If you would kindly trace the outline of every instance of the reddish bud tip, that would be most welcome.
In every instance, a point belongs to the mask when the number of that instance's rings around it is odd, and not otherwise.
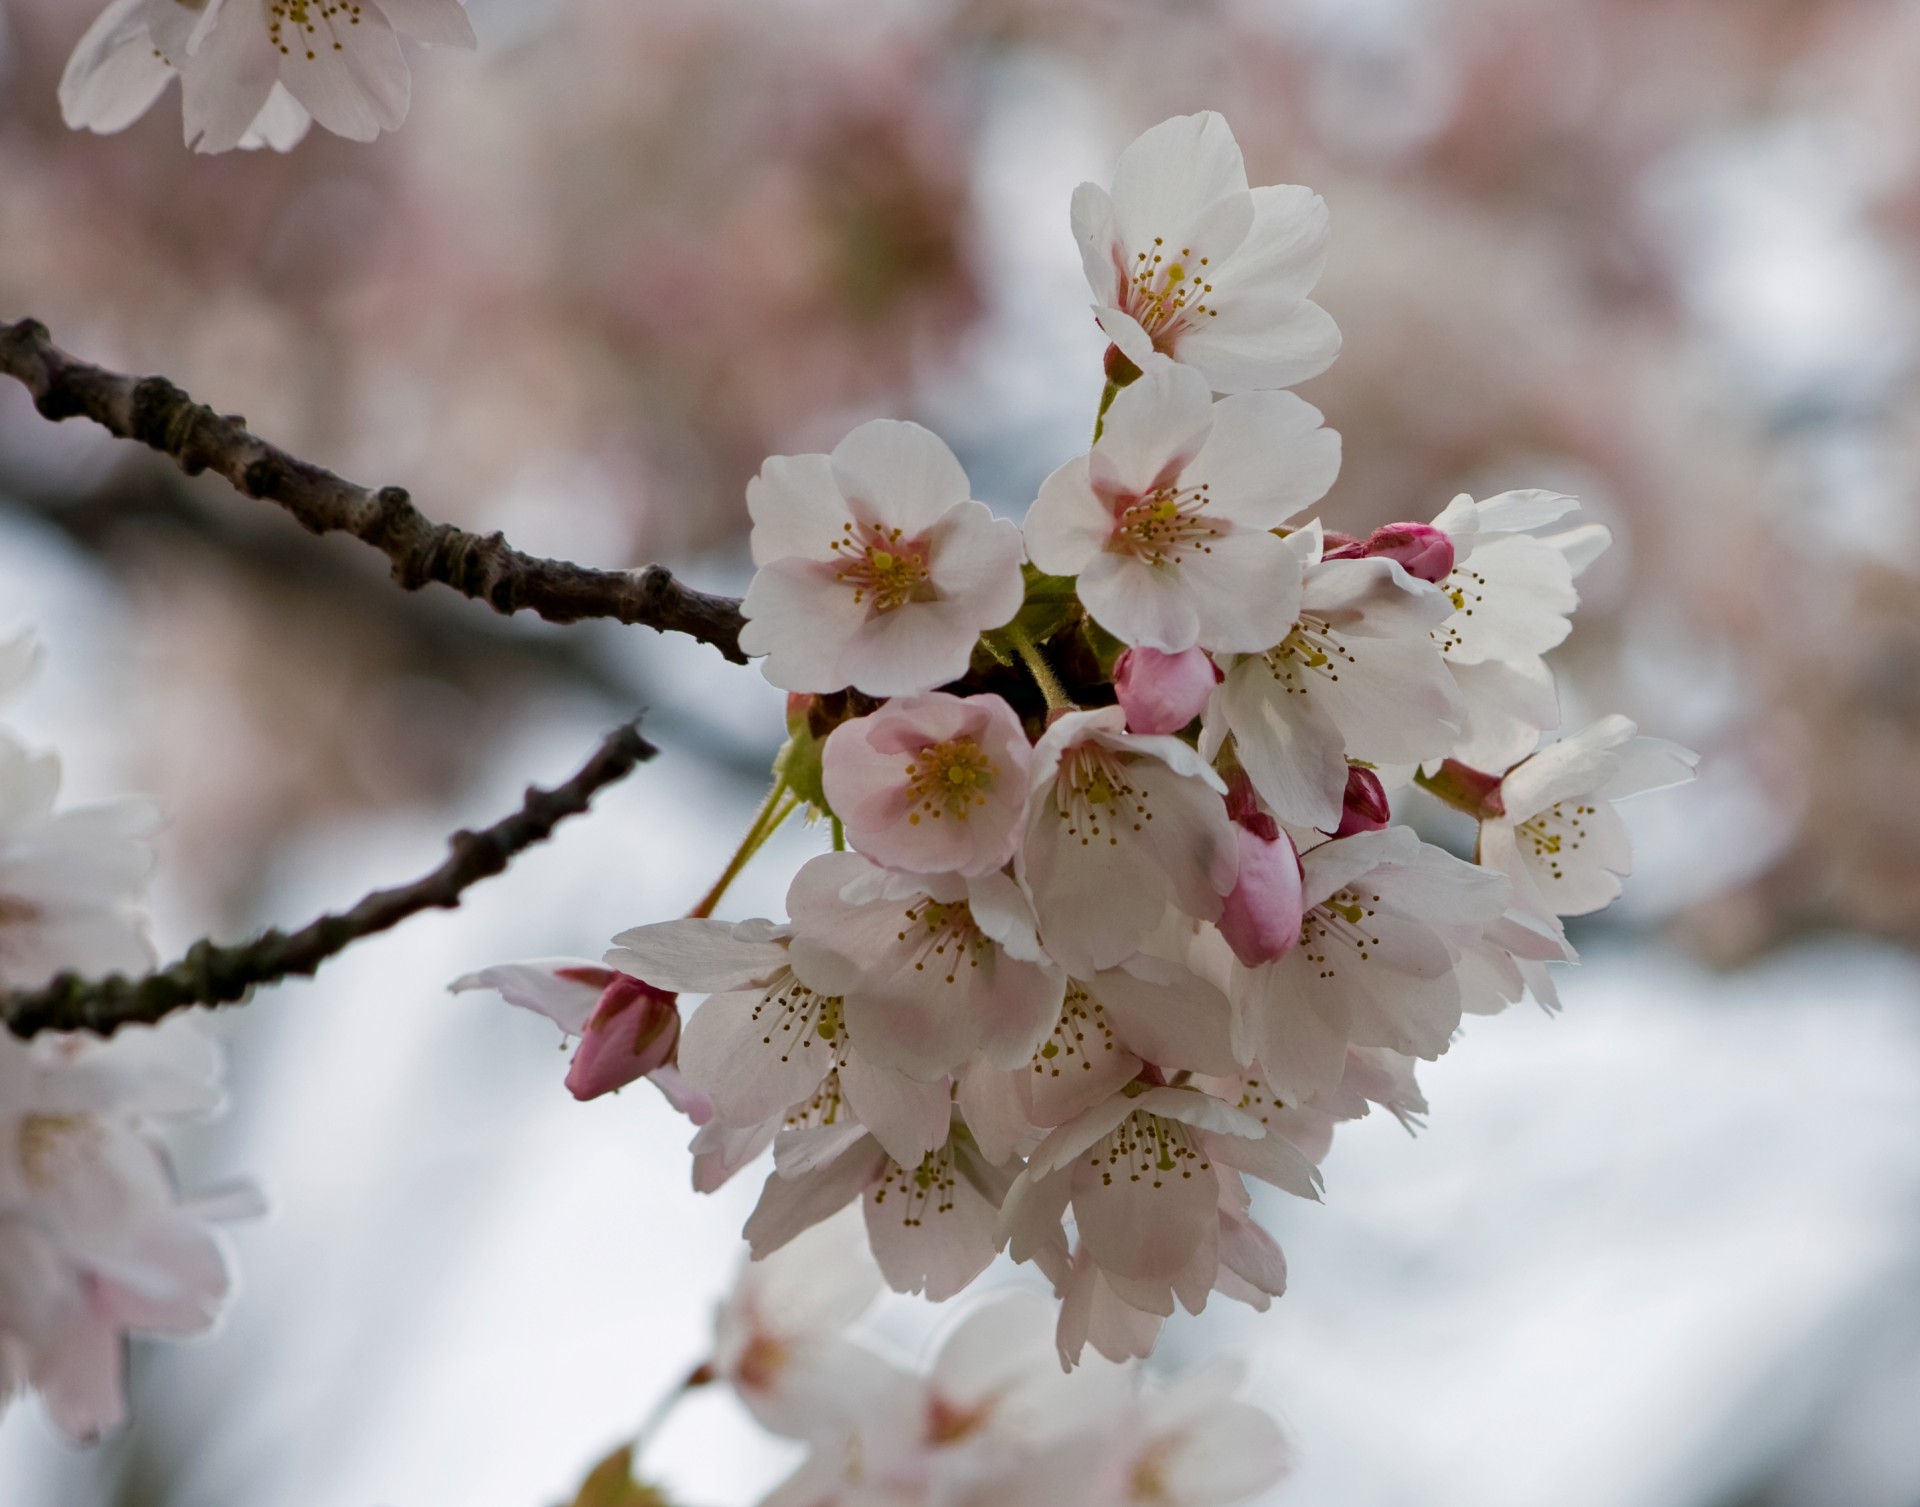
[[[626,974],[617,974],[606,987],[582,1035],[565,1082],[576,1098],[585,1101],[619,1089],[675,1059],[680,1023],[675,995],[654,988]]]
[[[1268,837],[1245,821],[1236,828],[1240,868],[1234,890],[1228,895],[1218,927],[1242,965],[1253,967],[1283,958],[1298,942],[1304,913],[1302,869],[1291,839],[1267,816],[1263,823],[1273,831]]]
[[[1367,552],[1366,543],[1352,536],[1335,531],[1324,531],[1322,542],[1322,560],[1363,558]]]
[[[1114,665],[1113,682],[1118,700],[1125,713],[1128,731],[1137,734],[1170,734],[1180,731],[1200,715],[1221,675],[1205,652],[1197,648],[1171,655],[1143,646],[1125,650]]]
[[[1436,583],[1444,580],[1453,569],[1454,549],[1451,538],[1443,531],[1426,524],[1403,522],[1386,525],[1375,530],[1366,541],[1365,554],[1369,557],[1394,559],[1410,574],[1420,579]]]
[[[1391,808],[1382,783],[1373,771],[1356,766],[1350,766],[1343,802],[1341,820],[1333,836],[1341,837],[1384,828],[1391,821]]]

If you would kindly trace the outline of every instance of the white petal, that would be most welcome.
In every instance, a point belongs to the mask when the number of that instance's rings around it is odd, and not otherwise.
[[[1217,691],[1207,721],[1220,721],[1234,736],[1239,757],[1257,792],[1281,820],[1309,827],[1330,829],[1338,823],[1347,779],[1346,750],[1340,727],[1314,696],[1293,694],[1261,656],[1250,656],[1238,662]]]
[[[819,561],[833,561],[835,543],[843,540],[852,517],[828,456],[819,453],[796,456],[774,456],[766,460],[759,474],[747,484],[746,499],[752,523],[751,550],[755,566],[765,566],[781,558],[794,557]]]
[[[449,987],[454,992],[485,988],[497,991],[509,1003],[547,1017],[569,1035],[581,1035],[604,989],[606,981],[594,981],[591,975],[607,973],[601,965],[585,959],[553,958],[489,966],[455,980]]]
[[[1091,488],[1088,455],[1081,455],[1063,464],[1045,479],[1027,513],[1024,529],[1027,552],[1036,567],[1051,575],[1074,576],[1103,548],[1112,531],[1113,515]]]
[[[1241,153],[1224,118],[1215,112],[1171,118],[1143,133],[1121,154],[1113,179],[1113,208],[1121,239],[1136,250],[1150,249],[1156,236],[1162,237],[1169,253],[1177,252],[1192,226],[1222,199],[1243,198],[1240,234],[1223,238],[1209,253],[1219,261],[1240,244],[1252,222],[1253,208]]]
[[[1105,189],[1086,181],[1075,188],[1070,205],[1070,224],[1081,253],[1084,270],[1097,301],[1102,306],[1111,305],[1117,300],[1120,285],[1119,248],[1111,198]]]
[[[281,23],[285,51],[280,58],[280,79],[322,127],[353,140],[371,141],[383,130],[394,130],[405,120],[410,96],[410,73],[395,33],[383,15],[367,6],[350,18],[310,6],[302,13],[311,19],[307,29],[296,26],[290,13]],[[214,34],[215,40],[230,22],[224,21]],[[257,10],[261,7],[241,5],[232,10]]]
[[[1208,484],[1210,511],[1255,528],[1270,530],[1323,497],[1337,476],[1341,452],[1340,435],[1323,427],[1321,412],[1290,392],[1264,391],[1227,396],[1214,405],[1212,429],[1205,444],[1183,475],[1186,485]]]
[[[942,1301],[957,1294],[990,1264],[996,1252],[996,1227],[1003,1182],[989,1195],[961,1165],[958,1149],[947,1158],[935,1157],[912,1169],[889,1166],[882,1178],[867,1189],[864,1213],[874,1256],[890,1286],[902,1293],[923,1293],[931,1301]]]
[[[472,49],[477,45],[471,24],[461,0],[376,0],[380,8],[398,33],[420,43],[446,45]]]
[[[742,1230],[755,1259],[761,1259],[781,1247],[805,1230],[831,1217],[879,1178],[888,1161],[877,1143],[870,1143],[836,1159],[820,1171],[791,1179],[770,1173],[757,1204]]]
[[[741,649],[750,656],[767,656],[761,671],[771,683],[785,690],[823,693],[843,689],[849,684],[840,657],[868,617],[866,606],[832,578],[832,567],[789,557],[762,566],[755,574],[741,607],[747,621],[740,634]]]
[[[840,1070],[840,1083],[850,1109],[896,1163],[911,1166],[947,1141],[951,1125],[951,1099],[948,1081],[925,1083],[876,1066],[855,1049]]]
[[[1302,300],[1274,318],[1237,309],[1231,323],[1226,312],[1191,328],[1179,342],[1179,354],[1205,375],[1215,391],[1230,393],[1293,385],[1323,373],[1339,355],[1343,337],[1331,316],[1318,303]]]
[[[833,1068],[836,1044],[817,1034],[818,997],[797,992],[789,974],[777,988],[714,993],[684,1021],[678,1052],[678,1068],[690,1084],[711,1099],[719,1119],[738,1128],[755,1125],[808,1098]]]
[[[184,133],[187,144],[197,152],[214,153],[234,149],[245,136],[270,98],[282,61],[268,37],[264,5],[232,4],[222,8],[217,23],[192,55],[180,61]]]
[[[852,513],[859,520],[916,536],[932,526],[950,509],[970,499],[970,487],[964,471],[945,442],[922,426],[911,422],[879,419],[858,426],[837,445],[831,455],[832,470]]]
[[[1142,376],[1118,394],[1106,414],[1102,435],[1091,455],[1091,478],[1097,487],[1142,495],[1179,477],[1187,463],[1205,444],[1215,418],[1211,394],[1205,379],[1189,367],[1170,364]]]
[[[258,114],[239,143],[242,150],[256,150],[264,147],[279,152],[289,152],[305,138],[313,122],[309,113],[282,84],[276,82]]]
[[[58,93],[64,121],[70,128],[109,133],[120,131],[144,114],[175,73],[170,64],[157,54],[145,20],[151,0],[113,0],[82,36],[63,73]]]
[[[785,941],[743,940],[735,923],[702,918],[674,920],[631,928],[616,935],[605,959],[608,965],[627,972],[660,989],[675,992],[716,992],[737,990],[764,983],[788,964]]]

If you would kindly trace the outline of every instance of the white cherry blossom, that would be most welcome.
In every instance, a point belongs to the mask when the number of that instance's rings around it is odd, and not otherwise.
[[[1016,853],[1025,823],[1031,748],[1019,718],[1002,698],[990,694],[965,698],[934,692],[892,700],[875,713],[840,724],[829,736],[823,750],[823,788],[853,847],[880,865],[908,872],[982,875],[1003,867]]]
[[[1065,989],[1065,977],[1041,952],[1028,902],[1011,879],[999,872],[973,877],[891,875],[855,853],[822,854],[801,868],[788,895],[795,933],[790,946],[791,966],[801,982],[821,995],[840,997],[850,1034],[869,1061],[930,1082],[957,1072],[978,1052],[1005,1069],[1026,1065],[1057,1019]]]
[[[1461,983],[1454,969],[1461,955],[1506,908],[1512,890],[1501,874],[1462,862],[1419,840],[1410,828],[1392,827],[1326,842],[1302,854],[1304,917],[1299,945],[1278,961],[1252,968],[1236,965],[1231,990],[1238,1041],[1245,1059],[1257,1059],[1281,1100],[1298,1103],[1341,1080],[1350,1043],[1432,1059],[1445,1052],[1462,1011]]]
[[[1620,894],[1620,879],[1631,871],[1631,850],[1627,831],[1612,802],[1692,779],[1699,755],[1675,743],[1638,735],[1635,723],[1615,714],[1544,748],[1506,772],[1498,787],[1499,814],[1481,820],[1480,860],[1510,877],[1520,906],[1543,917],[1582,915],[1603,908]]]
[[[209,153],[265,145],[284,151],[299,143],[312,120],[340,136],[366,142],[405,121],[412,82],[401,39],[472,48],[476,39],[459,0],[112,0],[76,46],[59,87],[63,114],[69,127],[105,133],[121,131],[146,112],[176,74],[181,82],[185,139],[194,150]]]
[[[1047,954],[1082,979],[1123,962],[1162,919],[1169,904],[1200,919],[1217,919],[1237,876],[1237,844],[1223,803],[1224,783],[1190,746],[1171,736],[1129,734],[1120,707],[1059,715],[1034,749],[1028,827],[1016,868],[1033,901]]]
[[[770,458],[747,490],[756,574],[743,603],[742,650],[765,657],[765,678],[790,692],[831,692],[850,686],[879,697],[924,691],[964,674],[980,633],[1005,625],[1018,611],[1023,595],[1020,530],[971,499],[967,477],[947,446],[933,433],[913,423],[877,419],[856,428],[831,453]]]
[[[1262,800],[1282,822],[1331,832],[1340,820],[1350,758],[1374,765],[1402,765],[1442,757],[1455,741],[1462,714],[1460,697],[1430,632],[1454,609],[1437,586],[1413,578],[1391,559],[1321,559],[1323,534],[1316,521],[1285,540],[1306,573],[1298,620],[1270,649],[1234,659],[1207,709],[1201,751],[1211,757],[1231,733],[1239,760]]]
[[[1122,641],[1176,655],[1197,645],[1212,651],[1259,651],[1277,642],[1294,623],[1299,604],[1299,562],[1270,531],[1324,495],[1339,471],[1339,435],[1322,427],[1319,412],[1289,392],[1244,393],[1213,404],[1205,379],[1188,366],[1169,366],[1146,375],[1116,396],[1092,451],[1061,466],[1043,484],[1024,525],[1028,551],[1036,567],[1055,575],[1077,575],[1077,594],[1095,620]]]
[[[1111,194],[1092,183],[1082,183],[1073,196],[1071,220],[1101,326],[1123,353],[1145,371],[1169,359],[1195,367],[1215,391],[1228,393],[1290,386],[1324,371],[1339,352],[1340,336],[1330,317],[1307,297],[1324,266],[1328,234],[1326,208],[1319,196],[1296,185],[1249,188],[1241,152],[1222,116],[1208,112],[1166,120],[1137,138],[1118,159]]]

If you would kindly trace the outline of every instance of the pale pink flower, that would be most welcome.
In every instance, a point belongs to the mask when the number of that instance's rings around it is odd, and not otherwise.
[[[1328,235],[1325,205],[1317,194],[1293,185],[1249,189],[1241,153],[1223,117],[1211,112],[1165,120],[1134,141],[1119,158],[1110,193],[1089,182],[1073,195],[1071,218],[1102,329],[1143,371],[1168,358],[1195,367],[1216,392],[1285,388],[1325,370],[1339,353],[1340,334],[1324,310],[1307,298],[1324,265]]]
[[[1340,822],[1350,758],[1377,765],[1411,764],[1442,756],[1456,739],[1462,714],[1459,694],[1430,632],[1453,608],[1439,588],[1409,576],[1396,562],[1384,558],[1322,560],[1320,526],[1313,522],[1285,540],[1306,572],[1298,620],[1268,650],[1236,658],[1208,707],[1200,750],[1210,757],[1232,733],[1240,761],[1264,802],[1282,822],[1331,832]]]
[[[402,124],[408,111],[411,78],[400,39],[473,48],[475,35],[458,0],[123,0],[113,0],[78,43],[61,82],[59,100],[68,126],[106,133],[121,131],[146,112],[176,73],[181,81],[186,144],[205,153],[265,145],[284,151],[299,143],[312,119],[336,134],[365,142]]]
[[[1287,1102],[1299,1101],[1340,1081],[1349,1044],[1382,1048],[1433,1060],[1446,1050],[1460,1016],[1463,1001],[1455,966],[1463,952],[1506,907],[1512,890],[1501,874],[1457,860],[1401,826],[1325,842],[1302,853],[1304,916],[1298,945],[1278,961],[1251,968],[1236,966],[1230,990],[1242,1059],[1257,1059],[1275,1091]]]
[[[980,633],[1008,623],[1023,601],[1020,530],[971,499],[966,475],[944,442],[913,423],[877,420],[856,427],[830,454],[770,458],[747,490],[756,573],[743,602],[742,649],[765,657],[766,679],[791,692],[831,692],[850,686],[879,697],[924,691],[964,674]]]
[[[1057,717],[1035,748],[1027,832],[1017,870],[1033,901],[1047,954],[1082,979],[1124,961],[1161,920],[1169,904],[1200,919],[1216,919],[1233,885],[1237,860],[1232,827],[1223,802],[1224,783],[1190,746],[1172,737],[1129,734],[1120,707],[1111,707]]]
[[[1519,907],[1543,917],[1582,915],[1603,908],[1620,894],[1620,879],[1631,870],[1631,850],[1626,828],[1612,802],[1692,779],[1699,755],[1662,739],[1638,736],[1634,722],[1614,714],[1535,753],[1506,772],[1499,785],[1500,814],[1481,820],[1480,859],[1510,877]]]
[[[1201,715],[1221,675],[1209,656],[1198,647],[1170,655],[1150,647],[1131,647],[1122,652],[1113,669],[1113,684],[1118,702],[1126,715],[1126,730],[1139,734],[1177,734]]]
[[[997,695],[962,697],[932,692],[889,702],[875,713],[840,724],[826,740],[823,757],[824,790],[853,847],[882,866],[907,872],[981,875],[1003,867],[1018,849],[1026,815],[1031,748],[1017,714]]]
[[[1261,651],[1282,638],[1298,613],[1299,564],[1271,530],[1325,494],[1338,472],[1339,437],[1321,426],[1320,412],[1288,392],[1246,393],[1212,403],[1205,380],[1189,367],[1169,366],[1143,377],[1117,395],[1092,452],[1061,465],[1043,484],[1024,525],[1028,552],[1038,569],[1077,579],[1075,591],[1095,621],[1126,643],[1176,653],[1197,646],[1216,651]]]
[[[870,1062],[934,1082],[958,1071],[978,1052],[1005,1069],[1025,1065],[1057,1020],[1066,979],[1042,954],[1027,899],[1005,874],[909,876],[888,874],[857,854],[839,853],[814,857],[798,872],[788,895],[794,930],[789,956],[797,978],[821,995],[839,996],[851,1035]]]

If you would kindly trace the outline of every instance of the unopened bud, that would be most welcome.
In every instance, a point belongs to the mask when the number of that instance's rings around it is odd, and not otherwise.
[[[1386,525],[1375,530],[1366,541],[1365,552],[1368,557],[1393,559],[1416,578],[1435,583],[1445,580],[1454,566],[1454,547],[1451,538],[1443,531],[1427,524],[1404,522]]]
[[[1119,702],[1125,713],[1128,732],[1139,734],[1170,734],[1182,730],[1201,714],[1221,675],[1207,654],[1197,647],[1174,655],[1146,647],[1132,647],[1122,653],[1114,666],[1113,682]]]
[[[1391,808],[1382,783],[1373,771],[1357,766],[1350,766],[1343,801],[1341,820],[1333,836],[1343,837],[1384,828],[1391,821]]]
[[[577,1099],[588,1100],[623,1087],[673,1060],[681,1027],[675,995],[657,989],[627,974],[616,974],[604,990],[584,1030],[565,1082]]]
[[[1235,886],[1226,899],[1218,928],[1241,963],[1251,967],[1281,959],[1298,943],[1304,914],[1302,869],[1291,839],[1269,816],[1258,824],[1243,822],[1235,828],[1239,857],[1239,871]]]
[[[1366,542],[1344,533],[1328,530],[1323,532],[1321,560],[1359,558],[1367,554]]]

